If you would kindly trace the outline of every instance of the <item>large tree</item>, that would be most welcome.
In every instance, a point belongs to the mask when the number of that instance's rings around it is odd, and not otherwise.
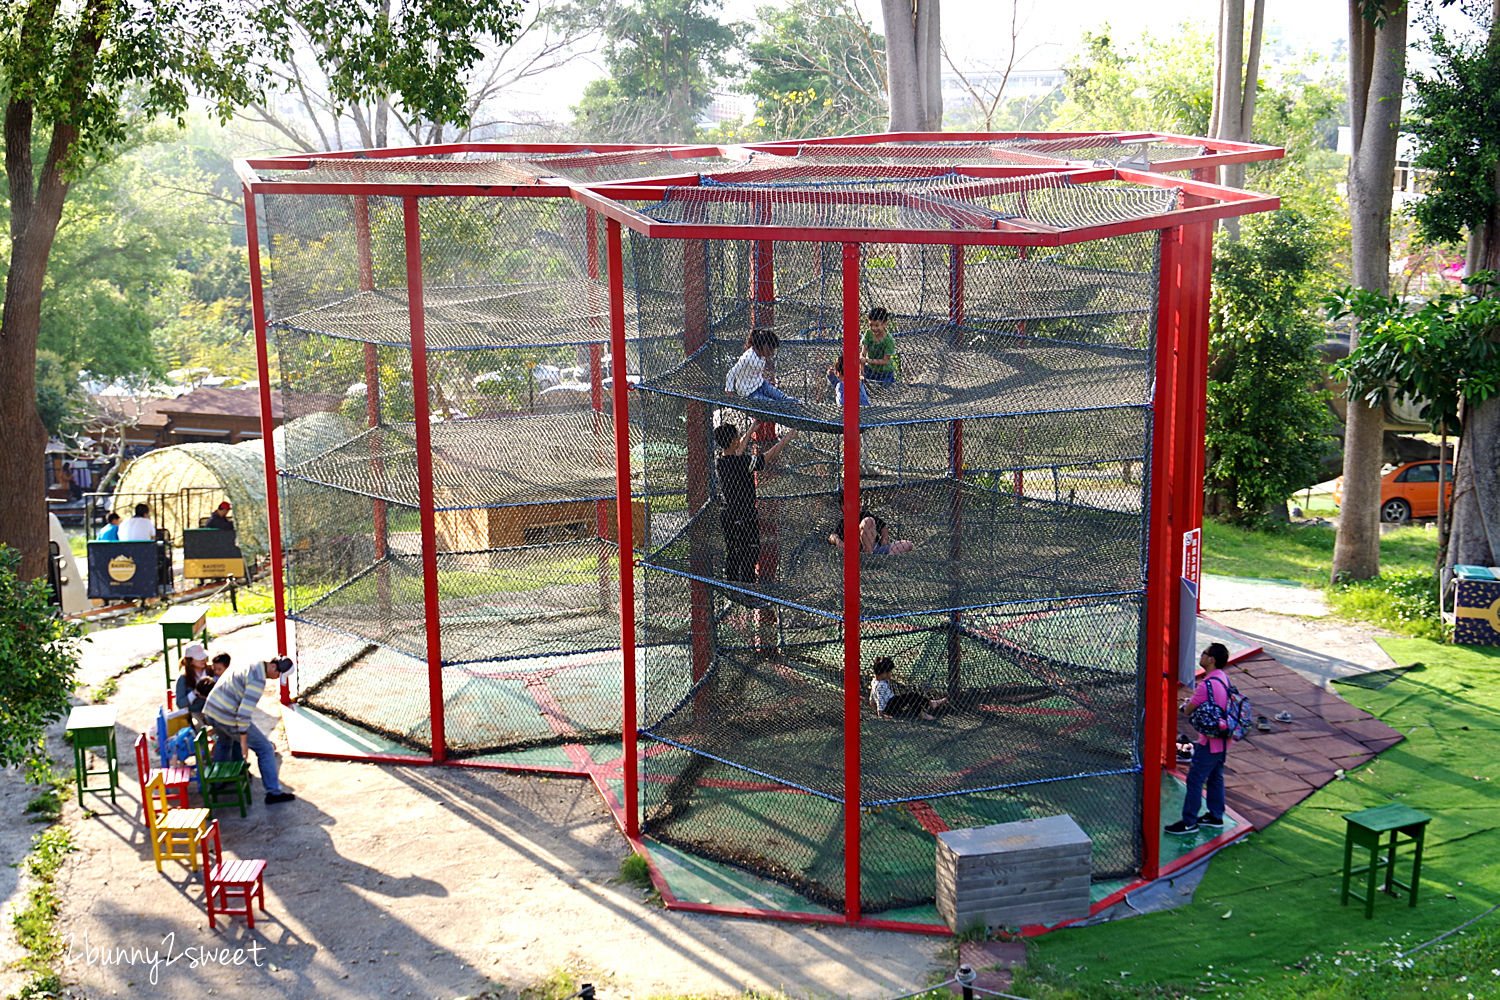
[[[941,131],[943,108],[941,85],[941,32],[939,0],[881,0],[887,45],[887,76],[889,95],[889,126],[892,131]]]
[[[1490,10],[1476,12],[1476,37],[1453,40],[1436,21],[1431,25],[1430,48],[1435,70],[1414,75],[1414,105],[1408,127],[1419,149],[1414,164],[1425,171],[1425,196],[1412,209],[1423,236],[1430,240],[1458,242],[1466,235],[1468,272],[1500,272],[1500,0],[1493,0]],[[1448,569],[1457,564],[1495,565],[1500,562],[1500,398],[1492,384],[1466,394],[1461,413],[1461,435],[1456,459],[1453,522],[1446,559]],[[1483,341],[1464,346],[1459,359],[1470,378],[1480,366],[1479,350],[1493,351],[1500,334],[1500,324],[1490,324],[1476,333]],[[1496,295],[1492,286],[1480,289],[1487,296]],[[1469,307],[1471,315],[1478,312],[1478,304]]]
[[[684,142],[696,138],[698,114],[707,106],[720,79],[731,70],[730,52],[741,41],[746,27],[740,23],[723,24],[717,16],[723,0],[622,0],[616,5],[604,7],[597,16],[603,35],[603,53],[608,76],[589,83],[575,112],[574,126],[581,138],[615,142]]]
[[[228,0],[160,0],[145,6],[93,0],[64,5],[55,0],[15,0],[0,11],[0,86],[5,94],[4,135],[10,237],[0,337],[0,541],[20,551],[22,579],[40,576],[46,565],[43,449],[47,437],[35,403],[35,360],[47,270],[71,183],[90,163],[107,158],[135,123],[164,116],[182,121],[192,95],[200,95],[222,118],[256,99],[266,83],[263,65],[290,59],[302,33],[331,60],[325,68],[335,101],[350,102],[390,94],[397,105],[436,120],[459,121],[465,113],[465,73],[483,55],[477,43],[488,37],[507,38],[515,29],[519,0],[288,0],[251,6]]]
[[[881,131],[887,115],[885,39],[864,17],[855,0],[794,0],[785,7],[759,7],[753,37],[745,49],[751,68],[743,89],[757,99],[757,118],[765,124],[759,126],[775,139]]]
[[[1350,40],[1349,67],[1352,153],[1348,175],[1351,240],[1351,275],[1354,287],[1383,295],[1389,287],[1391,202],[1393,197],[1395,150],[1401,114],[1408,15],[1406,0],[1349,0]],[[1384,422],[1382,409],[1352,399],[1347,409],[1344,444],[1343,499],[1331,570],[1332,579],[1366,579],[1379,575],[1379,504]],[[1351,333],[1351,347],[1357,345],[1358,331]]]

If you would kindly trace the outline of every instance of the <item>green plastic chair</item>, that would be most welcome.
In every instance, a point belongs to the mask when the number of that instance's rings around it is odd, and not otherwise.
[[[198,732],[196,739],[197,775],[200,794],[204,806],[210,810],[237,805],[242,817],[246,816],[250,798],[250,778],[248,762],[241,760],[214,763],[209,747],[208,726]]]

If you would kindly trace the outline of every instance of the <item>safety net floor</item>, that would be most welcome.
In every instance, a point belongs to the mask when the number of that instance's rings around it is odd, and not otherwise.
[[[867,385],[870,405],[861,407],[861,427],[992,415],[1145,405],[1153,375],[1148,351],[990,332],[983,335],[985,349],[961,348],[938,349],[941,337],[909,334],[898,340],[900,375],[892,386]],[[776,386],[792,400],[784,402],[753,401],[726,391],[724,376],[746,348],[740,340],[717,338],[672,369],[648,376],[640,388],[726,407],[753,408],[788,426],[832,433],[842,432],[842,409],[830,396],[827,369],[837,356],[833,347],[823,342],[784,340],[776,353]]]
[[[615,443],[613,416],[588,409],[498,418],[434,421],[430,426],[432,480],[435,505],[439,510],[572,502],[616,497]],[[284,477],[326,485],[412,507],[420,507],[418,451],[413,423],[377,425],[329,450],[283,470]],[[669,459],[674,449],[665,443],[643,448],[639,431],[632,426],[632,470],[638,484],[646,473],[646,463]]]
[[[541,282],[518,281],[504,284],[424,287],[422,301],[427,350],[462,350],[480,348],[536,347],[596,343],[608,340],[608,288],[603,280],[579,278]],[[280,318],[269,325],[271,330],[318,334],[353,341],[396,347],[409,347],[410,311],[408,289],[396,287],[362,291],[309,310]]]
[[[620,659],[617,649],[445,666],[442,672],[445,741],[452,756],[465,757],[500,751],[517,751],[569,744],[619,740],[621,728]],[[403,753],[428,753],[431,749],[431,706],[428,667],[422,660],[382,649],[367,641],[298,622],[299,671],[310,673],[299,693],[299,703],[383,739]]]
[[[1047,139],[1013,138],[978,142],[927,140],[862,143],[820,143],[815,140],[800,144],[776,144],[767,147],[779,156],[831,164],[886,164],[893,165],[927,163],[960,166],[993,166],[997,164],[1037,164],[1069,161],[1090,163],[1101,162],[1124,166],[1174,160],[1200,155],[1205,147],[1149,137],[1134,138],[1115,135],[1079,135]]]
[[[861,562],[861,616],[867,619],[1066,597],[1133,594],[1142,590],[1143,531],[1140,514],[1019,495],[952,480],[872,488],[861,492],[864,503],[888,522],[891,538],[914,541],[916,547],[902,555],[863,555]],[[720,526],[723,501],[714,498],[671,539],[641,556],[643,566],[722,585],[833,617],[843,615],[843,554],[828,539],[839,521],[841,496],[833,492],[798,496],[764,496],[759,501],[763,550],[767,522],[776,526],[779,554],[777,574],[769,580],[723,584],[725,536]]]
[[[617,563],[615,545],[595,538],[471,552],[437,553],[439,612],[445,663],[456,664],[614,648],[619,643]],[[315,591],[311,583],[299,583],[293,563],[294,602],[288,617],[423,660],[428,656],[422,557],[418,554],[393,552],[305,604],[295,604],[295,596]]]

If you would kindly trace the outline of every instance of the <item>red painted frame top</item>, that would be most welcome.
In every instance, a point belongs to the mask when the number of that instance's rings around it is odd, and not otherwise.
[[[235,162],[249,194],[357,194],[383,196],[569,197],[645,236],[673,239],[739,239],[1020,246],[1056,246],[1261,212],[1280,207],[1274,197],[1169,175],[1224,165],[1280,158],[1280,147],[1150,132],[1074,132],[936,133],[902,132],[735,145],[678,145],[470,142],[253,158]],[[724,198],[786,197],[785,187],[800,180],[829,180],[831,169],[845,179],[966,175],[993,192],[997,183],[1064,185],[1122,184],[1169,189],[1191,196],[1192,204],[1134,219],[1063,228],[1020,220],[992,222],[989,227],[880,229],[762,225],[687,224],[657,221],[632,206],[662,201],[675,190],[711,182],[780,184],[779,195],[764,189],[740,189]],[[577,177],[578,172],[648,163],[671,170],[680,162],[681,173],[596,180]],[[1125,155],[1116,163],[1070,159],[1062,154],[1113,147]],[[1185,154],[1152,161],[1140,151],[1154,146]],[[398,176],[420,170],[425,162],[441,172],[418,179]],[[854,200],[868,195],[834,190],[823,195]],[[319,179],[298,179],[299,174],[317,167]],[[329,168],[348,176],[328,179]]]

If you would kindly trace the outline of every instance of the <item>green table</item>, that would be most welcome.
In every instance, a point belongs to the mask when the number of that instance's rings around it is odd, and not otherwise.
[[[108,788],[112,804],[118,785],[119,762],[115,734],[116,710],[112,705],[76,706],[70,712],[66,725],[66,731],[73,744],[76,780],[79,804],[82,808],[84,791],[103,791]],[[105,750],[107,765],[104,769],[92,769],[88,768],[87,749],[98,746]],[[96,775],[108,776],[108,785],[95,788],[88,785],[88,778]]]
[[[1344,815],[1347,822],[1341,900],[1341,905],[1347,905],[1350,895],[1365,902],[1365,917],[1372,918],[1378,872],[1383,868],[1386,874],[1383,891],[1399,898],[1394,889],[1408,890],[1410,907],[1416,907],[1425,829],[1432,817],[1398,803],[1393,803]],[[1407,884],[1395,878],[1395,859],[1397,847],[1408,843],[1415,844],[1411,881]],[[1352,868],[1353,852],[1356,847],[1369,851],[1369,863]],[[1366,874],[1366,887],[1363,894],[1350,890],[1351,876]],[[1389,838],[1381,858],[1381,842],[1388,833]]]
[[[159,621],[163,635],[164,664],[167,690],[173,689],[173,664],[169,644],[175,639],[177,646],[178,660],[180,660],[183,640],[191,642],[201,635],[206,625],[206,610],[201,607],[179,605],[168,610]]]

